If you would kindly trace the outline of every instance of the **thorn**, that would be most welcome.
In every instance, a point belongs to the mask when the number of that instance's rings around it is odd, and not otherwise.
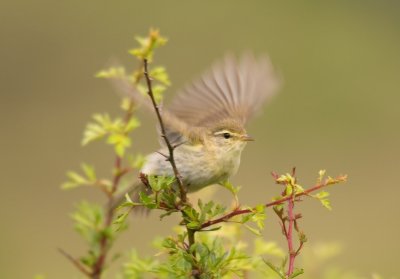
[[[174,145],[173,146],[174,149],[186,143],[187,143],[187,141],[183,141]]]
[[[155,152],[161,155],[167,159],[168,160],[169,160],[169,156],[166,156],[168,155],[161,153],[163,152],[157,151]]]
[[[299,219],[303,217],[301,213],[297,213],[299,214],[295,214],[295,219]]]

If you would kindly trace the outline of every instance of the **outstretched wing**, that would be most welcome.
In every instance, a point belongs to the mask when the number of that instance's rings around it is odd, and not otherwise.
[[[270,61],[267,56],[257,57],[248,52],[239,59],[229,53],[224,59],[216,63],[206,72],[196,80],[184,87],[178,94],[169,107],[162,109],[162,114],[167,130],[167,138],[174,144],[187,140],[190,135],[196,134],[196,128],[212,126],[227,119],[233,119],[243,125],[260,110],[264,103],[276,93],[280,84],[280,80],[276,74]],[[150,111],[154,110],[148,98],[140,94],[133,85],[125,79],[113,79],[114,85],[137,103],[144,105]],[[162,145],[163,140],[159,140]]]
[[[277,92],[280,82],[269,59],[265,56],[260,57],[256,57],[248,52],[239,59],[230,54],[226,55],[224,59],[216,63],[198,79],[187,85],[180,91],[167,110],[190,126],[202,127],[208,126],[223,120],[232,118],[245,126],[248,120],[256,114],[267,100],[268,100]]]

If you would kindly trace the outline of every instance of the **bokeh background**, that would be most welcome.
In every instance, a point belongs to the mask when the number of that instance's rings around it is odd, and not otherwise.
[[[400,1],[373,1],[201,1],[85,1],[3,1],[0,6],[0,55],[1,67],[0,98],[1,201],[0,278],[32,278],[34,274],[46,274],[48,278],[78,278],[78,272],[56,251],[57,247],[63,247],[76,256],[84,250],[83,243],[73,230],[68,214],[80,199],[104,201],[102,196],[89,189],[62,192],[59,187],[67,170],[78,168],[83,161],[95,164],[100,173],[107,174],[112,164],[112,151],[99,143],[82,149],[80,142],[85,124],[94,112],[119,113],[119,97],[106,82],[94,78],[94,74],[106,65],[111,57],[116,57],[132,68],[135,60],[126,52],[135,45],[133,35],[146,34],[149,27],[158,27],[171,41],[157,53],[156,61],[167,66],[173,82],[172,90],[167,93],[168,100],[177,89],[229,50],[239,53],[249,49],[259,53],[268,53],[285,80],[282,92],[269,105],[262,116],[250,124],[249,131],[258,140],[245,148],[239,173],[233,180],[235,184],[244,185],[240,195],[244,204],[256,204],[267,201],[278,192],[269,175],[270,171],[287,172],[295,165],[304,185],[312,185],[319,169],[326,168],[331,175],[346,173],[350,176],[347,185],[331,187],[333,211],[329,213],[314,200],[300,205],[303,215],[302,226],[310,240],[309,246],[319,242],[339,242],[345,248],[334,264],[367,275],[376,271],[387,277],[398,275],[400,220],[399,216],[400,110],[399,76],[400,72]],[[119,249],[135,247],[144,254],[150,254],[150,241],[155,236],[168,234],[174,220],[161,224],[155,215],[148,220],[134,220],[133,227],[118,244]],[[134,135],[134,152],[148,153],[158,147],[153,117],[140,113],[143,125]],[[270,212],[265,235],[273,240],[281,239],[275,217]],[[218,190],[216,200],[228,193]]]

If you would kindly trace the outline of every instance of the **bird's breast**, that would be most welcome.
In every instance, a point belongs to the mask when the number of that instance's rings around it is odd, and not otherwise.
[[[174,154],[175,162],[178,170],[188,188],[188,192],[194,192],[206,186],[224,181],[237,172],[240,162],[240,152],[237,154],[221,154],[207,150],[204,146],[199,144],[200,145],[182,145],[175,149]],[[160,153],[167,155],[169,151],[165,150],[160,150],[159,153],[155,153],[151,154],[147,157],[147,161],[142,170],[143,173],[150,175],[158,175],[173,176],[174,174],[170,162],[166,160],[165,156],[161,155]]]

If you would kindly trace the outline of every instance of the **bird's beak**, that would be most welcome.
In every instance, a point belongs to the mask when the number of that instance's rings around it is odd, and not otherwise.
[[[255,139],[250,136],[246,134],[247,135],[242,135],[240,139],[243,141],[247,142],[248,141],[254,141]]]

